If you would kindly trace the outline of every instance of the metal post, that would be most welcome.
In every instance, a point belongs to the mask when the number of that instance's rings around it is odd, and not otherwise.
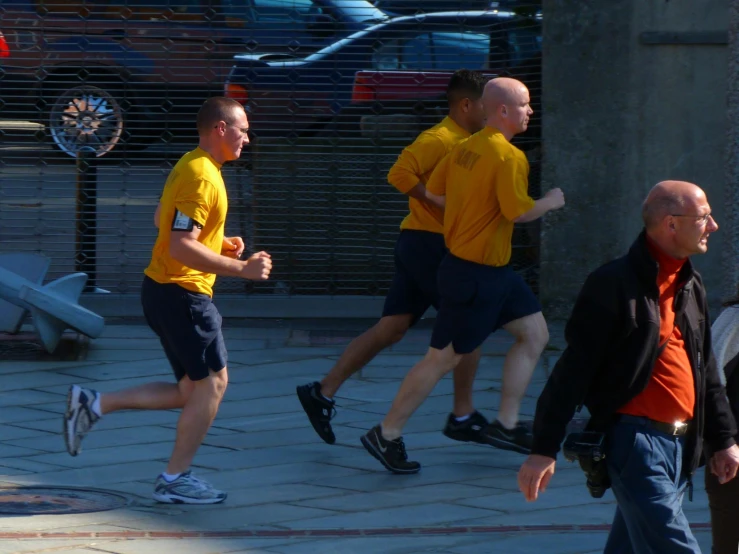
[[[88,278],[85,292],[94,291],[96,287],[96,241],[97,235],[96,231],[97,177],[97,167],[96,152],[92,147],[84,146],[78,151],[76,160],[77,176],[76,221],[76,238],[75,271],[88,274]]]

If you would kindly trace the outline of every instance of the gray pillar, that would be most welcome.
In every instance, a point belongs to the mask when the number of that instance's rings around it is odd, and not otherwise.
[[[729,41],[727,87],[727,121],[728,119],[726,174],[724,193],[724,201],[726,209],[721,227],[725,246],[723,250],[723,284],[722,291],[725,299],[735,296],[739,285],[739,185],[739,127],[739,0],[731,0],[729,4]]]
[[[694,182],[704,189],[721,228],[710,240],[709,253],[693,257],[706,285],[712,307],[716,307],[724,292],[723,252],[731,249],[732,275],[725,278],[738,283],[739,224],[732,225],[727,218],[737,209],[739,197],[734,185],[739,181],[739,155],[732,158],[728,172],[729,187],[725,187],[727,37],[729,0],[702,0],[698,2],[626,0],[544,0],[542,189],[563,188],[567,204],[565,209],[546,216],[542,225],[540,294],[547,318],[566,318],[587,274],[605,262],[624,255],[642,227],[640,207],[647,193],[656,182],[672,178]],[[739,124],[739,79],[729,88],[735,116]],[[730,140],[739,153],[739,126]],[[728,230],[737,226],[737,234]]]

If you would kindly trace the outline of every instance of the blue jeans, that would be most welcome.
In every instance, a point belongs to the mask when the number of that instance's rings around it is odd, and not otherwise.
[[[683,495],[688,481],[682,470],[684,437],[675,437],[655,430],[645,424],[620,422],[615,424],[609,433],[606,457],[608,470],[617,504],[617,508],[604,554],[700,554],[700,548],[692,532],[682,509]]]

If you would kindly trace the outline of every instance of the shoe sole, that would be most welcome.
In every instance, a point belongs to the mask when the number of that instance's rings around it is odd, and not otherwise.
[[[331,445],[335,444],[336,439],[335,436],[331,437],[325,437],[321,431],[320,425],[315,422],[313,417],[312,419],[309,412],[310,408],[310,402],[312,398],[309,391],[304,391],[300,386],[296,387],[296,392],[304,411],[316,433],[324,442]]]
[[[527,455],[531,454],[531,450],[511,442],[493,438],[494,437],[488,437],[488,444],[496,448],[511,451],[522,454]]]
[[[442,431],[443,435],[452,440],[460,442],[468,442],[478,444],[492,446],[496,446],[486,437],[479,439],[474,439],[462,438],[458,436],[452,435],[445,430]]]
[[[174,495],[168,495],[155,493],[151,496],[158,502],[168,504],[189,504],[200,505],[215,504],[223,502],[227,497],[225,494],[222,498],[208,499],[196,499]]]
[[[386,461],[377,450],[370,440],[365,437],[367,436],[362,436],[360,439],[362,444],[369,453],[375,458],[388,470],[393,473],[398,474],[414,474],[420,472],[420,467],[416,469],[410,470],[404,470],[391,467]]]
[[[76,438],[76,435],[74,431],[74,422],[73,418],[74,412],[72,405],[79,402],[80,387],[71,386],[68,392],[67,399],[67,403],[63,421],[63,434],[67,450],[70,455],[74,457],[78,455],[79,451],[74,443]]]

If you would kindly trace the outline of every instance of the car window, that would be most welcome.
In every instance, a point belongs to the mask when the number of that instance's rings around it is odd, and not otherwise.
[[[402,43],[400,54],[400,69],[409,70],[414,70],[435,69],[432,57],[431,33],[424,33],[408,39]]]
[[[397,39],[387,39],[386,41],[378,40],[373,47],[372,62],[373,69],[378,70],[395,70],[400,69],[400,41]]]
[[[470,32],[439,32],[432,34],[432,39],[435,57],[434,69],[443,70],[455,70],[461,67],[472,69],[488,69],[488,55],[490,51],[490,34]]]
[[[434,69],[431,44],[430,33],[426,32],[404,39],[389,38],[377,40],[373,49],[372,64],[374,70],[415,70]]]

